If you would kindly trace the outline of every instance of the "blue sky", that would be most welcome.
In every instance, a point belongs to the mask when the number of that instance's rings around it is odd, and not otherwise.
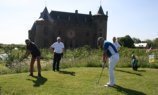
[[[9,44],[13,43],[16,44],[24,44],[24,40],[28,38],[28,31],[32,26],[33,22],[38,19],[45,6],[47,6],[49,12],[52,10],[60,11],[73,12],[76,10],[80,13],[88,14],[91,10],[93,15],[96,14],[99,8],[100,4],[100,0],[0,0],[0,43]],[[157,37],[158,37],[158,0],[102,0],[101,2],[104,12],[108,11],[108,28],[107,39],[111,41],[112,37],[114,36],[118,37],[122,37],[126,35],[130,35],[131,37],[135,37],[140,39],[141,40],[151,39],[151,40]]]

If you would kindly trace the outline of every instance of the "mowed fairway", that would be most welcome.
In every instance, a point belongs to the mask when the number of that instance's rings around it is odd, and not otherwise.
[[[139,68],[139,70],[138,71],[134,71],[130,68],[115,68],[115,73],[117,85],[115,87],[109,88],[103,86],[108,80],[108,70],[106,67],[104,70],[103,75],[100,80],[99,84],[97,84],[97,81],[100,75],[101,69],[102,68],[88,68],[84,67],[82,68],[74,68],[62,69],[62,71],[61,72],[45,71],[42,72],[43,77],[41,78],[36,77],[37,73],[35,71],[35,77],[32,77],[28,76],[28,73],[0,75],[0,95],[157,95],[158,89],[158,70],[156,69],[151,69]]]

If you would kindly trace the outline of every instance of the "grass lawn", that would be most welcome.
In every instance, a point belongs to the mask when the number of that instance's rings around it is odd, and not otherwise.
[[[158,89],[158,70],[156,69],[151,69],[139,68],[139,70],[138,71],[134,71],[130,68],[116,68],[115,71],[116,83],[118,84],[114,87],[106,87],[102,86],[108,81],[108,70],[105,68],[103,75],[100,80],[99,84],[97,84],[97,81],[100,75],[101,69],[102,68],[89,68],[84,67],[80,68],[74,68],[62,69],[62,71],[61,72],[45,71],[42,72],[43,77],[41,78],[36,77],[37,73],[37,72],[34,73],[35,77],[32,77],[28,76],[28,73],[0,75],[0,95],[157,95]]]

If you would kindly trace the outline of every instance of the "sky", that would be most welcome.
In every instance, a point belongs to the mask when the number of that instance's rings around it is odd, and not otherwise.
[[[112,37],[123,37],[127,35],[130,35],[133,39],[133,37],[138,38],[143,41],[148,39],[152,40],[158,37],[158,0],[0,0],[0,43],[7,44],[24,44],[25,39],[29,38],[28,37],[28,31],[32,26],[35,20],[39,18],[41,12],[45,9],[45,5],[50,13],[52,10],[68,12],[74,13],[76,9],[79,12],[77,13],[88,14],[90,10],[94,16],[97,13],[100,6],[101,5],[105,14],[107,10],[108,12],[108,17],[107,36],[107,40],[112,41]]]

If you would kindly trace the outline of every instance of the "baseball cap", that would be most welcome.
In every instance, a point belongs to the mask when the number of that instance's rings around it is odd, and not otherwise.
[[[59,37],[57,37],[57,40],[62,39]]]

